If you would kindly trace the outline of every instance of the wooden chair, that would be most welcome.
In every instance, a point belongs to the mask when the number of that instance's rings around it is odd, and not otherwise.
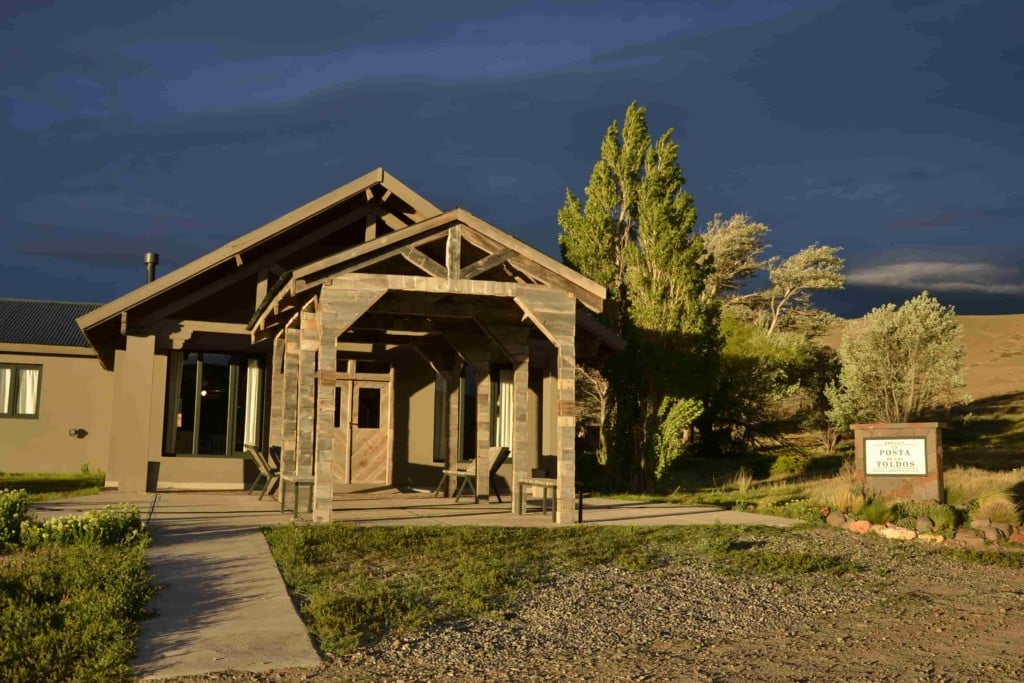
[[[469,493],[475,496],[476,492],[475,484],[477,473],[477,461],[474,461],[461,468],[447,469],[442,470],[442,477],[432,495],[436,496],[443,488],[449,477],[454,477],[457,482],[455,500],[458,501],[467,487],[470,489]],[[490,488],[494,493],[499,503],[503,502],[496,484],[496,473],[510,455],[510,448],[502,446],[491,447],[489,452],[491,463],[489,470],[489,478]]]
[[[261,478],[264,480],[264,485],[259,498],[260,501],[270,491],[274,484],[279,482],[280,478],[280,468],[278,463],[264,455],[256,445],[250,444],[244,444],[244,453],[248,454],[256,465],[259,472],[252,485],[249,490],[250,495],[259,483]]]

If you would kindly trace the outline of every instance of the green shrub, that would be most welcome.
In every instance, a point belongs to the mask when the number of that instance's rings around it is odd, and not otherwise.
[[[134,655],[134,642],[138,629],[137,620],[142,617],[154,590],[146,568],[143,547],[107,548],[84,544],[70,547],[49,546],[36,550],[20,550],[4,557],[0,565],[0,668],[4,681],[88,681],[131,680],[132,673],[127,661]]]
[[[957,510],[949,505],[941,504],[934,504],[928,507],[927,516],[932,522],[936,530],[949,533],[956,529],[959,525],[961,520]]]
[[[861,509],[859,513],[861,517],[873,524],[885,524],[893,519],[893,511],[892,507],[880,498],[874,498],[865,504]]]
[[[21,526],[21,541],[24,546],[32,548],[47,545],[71,545],[79,543],[88,543],[104,546],[123,546],[146,545],[149,538],[138,509],[134,506],[126,504],[120,504],[92,510],[76,515],[70,515],[51,518],[41,523],[24,520]]]
[[[773,463],[770,470],[770,476],[773,478],[782,478],[790,476],[797,476],[805,473],[810,463],[810,459],[806,456],[799,454],[785,454],[777,457]]]
[[[22,524],[29,520],[28,507],[28,493],[22,489],[17,490],[1,489],[0,494],[0,549],[8,545],[18,545],[20,541]]]

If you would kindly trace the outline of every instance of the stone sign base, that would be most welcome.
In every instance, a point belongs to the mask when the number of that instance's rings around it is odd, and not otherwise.
[[[944,502],[943,467],[940,422],[924,423],[876,423],[851,425],[855,438],[856,481],[863,483],[866,489],[877,492],[886,500],[911,500]]]

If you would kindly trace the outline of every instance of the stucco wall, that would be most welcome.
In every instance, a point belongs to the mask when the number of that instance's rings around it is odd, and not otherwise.
[[[42,366],[38,418],[0,418],[0,470],[8,472],[77,472],[87,463],[91,469],[107,470],[111,428],[111,402],[113,373],[103,370],[97,357],[14,354],[0,352],[0,363],[38,364]],[[71,429],[85,430],[84,437],[68,436]]]
[[[393,480],[396,486],[432,487],[437,484],[443,464],[433,462],[434,431],[435,373],[413,350],[400,350],[396,355],[394,407]]]

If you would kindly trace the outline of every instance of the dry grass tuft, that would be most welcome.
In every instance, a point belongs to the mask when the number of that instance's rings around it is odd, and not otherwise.
[[[957,467],[949,468],[944,474],[947,503],[951,505],[966,505],[990,495],[999,494],[1007,494],[1010,490],[1024,481],[1024,467],[1003,471],[990,471],[972,467]]]
[[[1000,493],[986,495],[978,500],[978,505],[973,514],[974,519],[987,519],[995,523],[1002,523],[1017,526],[1022,522],[1019,508],[1008,495]]]
[[[746,493],[751,487],[753,485],[754,479],[753,475],[749,469],[745,467],[740,467],[733,477],[730,485],[741,493]]]

